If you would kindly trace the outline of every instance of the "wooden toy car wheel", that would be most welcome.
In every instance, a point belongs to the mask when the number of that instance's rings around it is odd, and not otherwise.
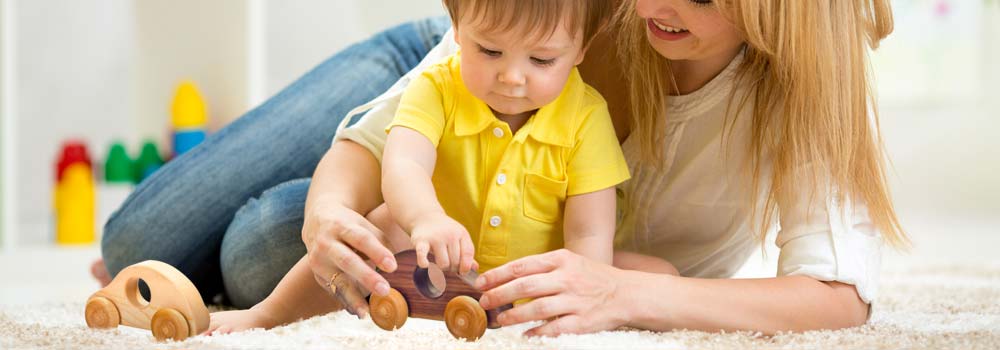
[[[172,339],[178,341],[188,338],[190,334],[188,323],[185,317],[179,311],[169,308],[162,308],[153,315],[150,326],[153,336],[159,341],[163,341],[168,339]]]
[[[120,314],[115,304],[108,299],[103,297],[94,297],[88,300],[85,309],[85,317],[88,327],[93,328],[116,328],[120,323]]]
[[[453,336],[457,338],[461,338],[472,341],[478,339],[484,334],[487,324],[487,316],[485,311],[476,300],[468,296],[458,296],[449,301],[445,310],[445,321],[448,329]]]
[[[373,293],[369,301],[371,317],[376,324],[381,328],[385,330],[393,330],[402,327],[408,317],[409,311],[406,301],[400,292],[394,288],[390,288],[389,295],[382,297]]]

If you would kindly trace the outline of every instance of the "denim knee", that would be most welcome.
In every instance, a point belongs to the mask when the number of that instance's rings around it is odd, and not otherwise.
[[[148,255],[143,250],[145,237],[140,229],[125,219],[129,216],[122,217],[119,210],[113,214],[104,227],[101,242],[102,257],[111,276],[115,276],[120,271],[128,266],[141,261]]]
[[[257,199],[250,199],[236,214],[223,239],[220,256],[220,264],[224,286],[229,300],[237,308],[248,308],[258,303],[268,296],[281,279],[306,252],[305,246],[301,238],[305,198],[311,181],[307,178],[286,182],[266,191]]]

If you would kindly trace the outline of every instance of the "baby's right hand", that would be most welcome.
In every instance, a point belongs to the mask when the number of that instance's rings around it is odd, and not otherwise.
[[[474,268],[478,268],[478,264],[474,260],[475,253],[470,235],[464,226],[446,215],[442,214],[428,217],[417,223],[410,234],[413,245],[416,251],[418,267],[427,268],[429,264],[427,253],[432,250],[437,264],[442,270],[453,270],[458,269],[461,275]]]

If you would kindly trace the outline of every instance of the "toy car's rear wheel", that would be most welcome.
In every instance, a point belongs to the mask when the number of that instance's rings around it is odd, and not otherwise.
[[[162,308],[155,313],[152,318],[150,327],[153,335],[157,340],[162,341],[169,339],[177,341],[184,340],[190,336],[189,326],[186,318],[179,311],[169,308]]]
[[[409,312],[407,303],[400,292],[394,288],[390,288],[389,294],[383,297],[372,293],[369,302],[371,317],[374,322],[381,328],[387,330],[393,330],[402,327],[408,316]]]
[[[88,300],[85,309],[85,317],[88,327],[93,328],[116,328],[120,323],[120,314],[115,304],[108,299],[103,297],[94,297]]]
[[[485,311],[474,298],[462,295],[454,298],[448,302],[445,311],[445,321],[449,331],[455,337],[473,341],[479,338],[484,334],[487,324],[487,317]]]

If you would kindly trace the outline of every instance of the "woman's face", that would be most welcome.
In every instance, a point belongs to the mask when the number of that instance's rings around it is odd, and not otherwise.
[[[744,42],[735,27],[725,19],[711,0],[637,0],[636,8],[638,16],[645,19],[647,38],[651,45],[659,54],[671,60],[709,60],[731,54]]]

